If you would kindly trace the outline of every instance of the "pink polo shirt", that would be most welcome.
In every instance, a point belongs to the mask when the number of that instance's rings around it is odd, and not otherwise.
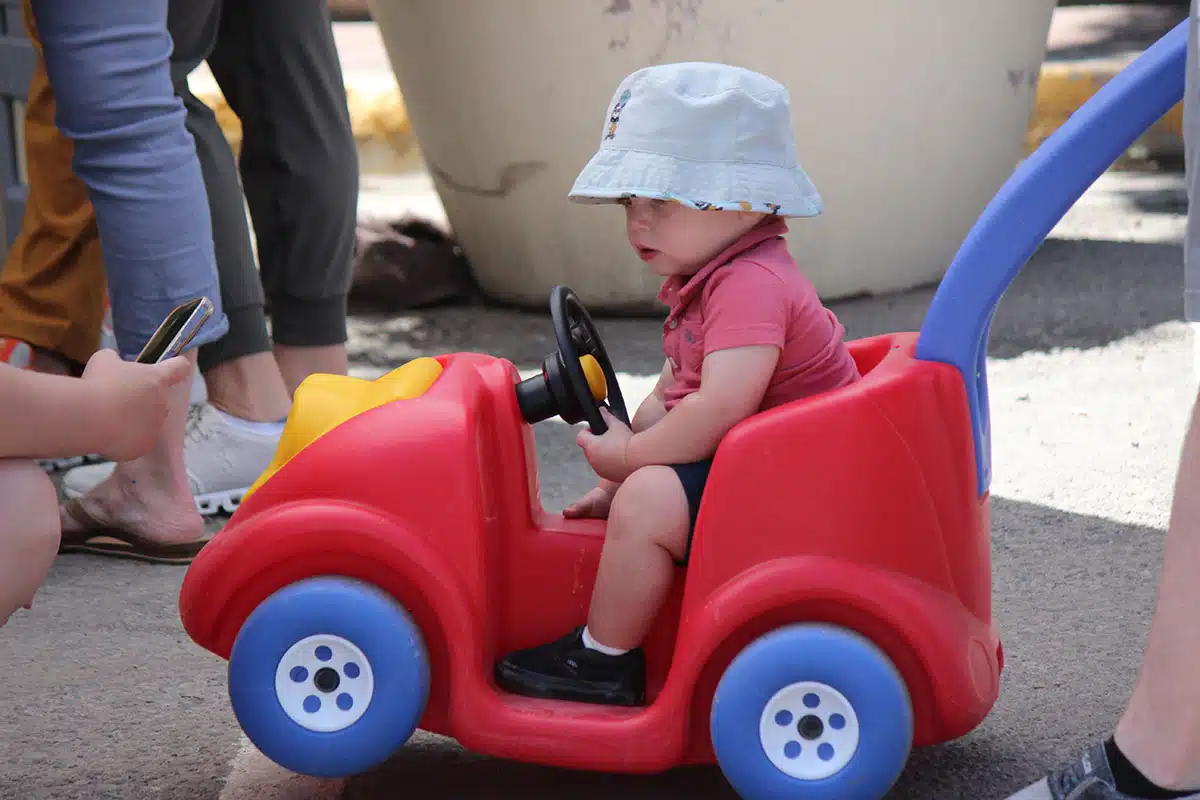
[[[788,231],[784,218],[771,218],[726,249],[694,275],[667,277],[658,296],[670,309],[663,328],[663,349],[676,378],[665,394],[667,410],[700,387],[702,362],[706,354],[723,349],[759,345],[776,345],[782,350],[760,410],[847,385],[859,377],[857,367],[843,340],[845,330],[832,311],[823,306],[812,283],[803,274],[790,255],[782,235]]]

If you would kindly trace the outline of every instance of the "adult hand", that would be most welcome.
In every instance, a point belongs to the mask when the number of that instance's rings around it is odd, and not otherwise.
[[[175,357],[157,364],[146,364],[124,361],[114,351],[106,349],[93,354],[81,376],[95,397],[98,414],[94,424],[101,426],[101,439],[110,443],[100,450],[100,454],[115,461],[132,460],[148,453],[158,438],[170,406],[171,389],[192,375],[191,363],[183,357]]]

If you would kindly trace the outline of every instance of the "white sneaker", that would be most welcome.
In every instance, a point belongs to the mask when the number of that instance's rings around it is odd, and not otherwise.
[[[184,447],[184,459],[189,481],[198,511],[206,516],[222,513],[233,513],[248,489],[269,466],[279,442],[283,424],[272,426],[273,432],[252,429],[254,422],[244,427],[233,421],[209,404],[190,405]],[[81,466],[70,470],[63,476],[63,489],[67,498],[72,499],[86,494],[110,475],[115,465],[111,463]]]

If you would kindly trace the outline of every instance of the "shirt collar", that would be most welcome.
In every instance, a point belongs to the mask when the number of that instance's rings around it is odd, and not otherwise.
[[[756,226],[718,254],[695,273],[689,276],[677,275],[666,278],[661,287],[658,296],[659,300],[671,307],[679,307],[687,304],[703,286],[707,279],[715,270],[729,262],[742,253],[766,241],[783,235],[789,230],[785,218],[773,216]]]

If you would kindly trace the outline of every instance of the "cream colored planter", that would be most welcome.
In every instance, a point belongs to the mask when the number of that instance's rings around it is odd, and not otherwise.
[[[593,310],[651,309],[659,282],[627,248],[620,208],[575,206],[564,196],[597,145],[612,92],[626,74],[648,64],[687,60],[720,60],[767,73],[790,89],[800,158],[825,198],[826,212],[816,220],[794,220],[789,245],[826,299],[907,288],[938,280],[974,220],[1020,159],[1055,0],[451,0],[373,0],[372,6],[422,149],[452,223],[486,293],[498,299],[542,307],[553,284],[568,283]]]

